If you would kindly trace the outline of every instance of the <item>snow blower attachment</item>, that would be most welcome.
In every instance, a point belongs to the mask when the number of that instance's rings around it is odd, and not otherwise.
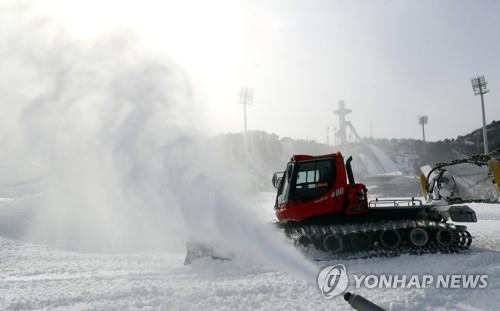
[[[286,171],[275,173],[272,184],[278,189],[274,207],[278,225],[290,239],[318,260],[329,259],[333,257],[367,257],[383,255],[394,255],[402,253],[453,252],[468,249],[472,241],[472,237],[465,226],[448,223],[450,219],[456,222],[477,222],[476,215],[469,206],[449,206],[444,199],[424,202],[415,198],[395,199],[391,200],[383,199],[368,200],[366,186],[355,182],[351,167],[352,156],[344,162],[343,155],[339,152],[320,156],[294,155],[286,167]]]
[[[211,247],[212,243],[204,243],[196,241],[191,240],[186,243],[186,256],[184,261],[184,265],[189,265],[195,260],[199,258],[208,257],[212,259],[223,260],[231,260],[233,255],[226,252],[219,251],[216,247],[212,246]]]
[[[494,203],[498,202],[500,191],[500,153],[497,151],[488,155],[476,155],[446,163],[438,163],[432,168],[428,165],[420,168],[424,174],[420,178],[422,192],[427,200],[437,201],[442,200],[450,204],[457,203],[479,202],[488,203]]]

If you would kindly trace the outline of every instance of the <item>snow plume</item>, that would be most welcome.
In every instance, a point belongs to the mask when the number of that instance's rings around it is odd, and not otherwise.
[[[117,35],[98,39],[89,44],[80,43],[55,31],[51,22],[39,20],[18,26],[20,30],[2,41],[2,114],[9,127],[2,133],[9,133],[13,152],[22,155],[23,162],[15,165],[34,165],[42,167],[43,193],[37,199],[33,225],[27,233],[36,239],[67,247],[88,249],[119,250],[131,247],[148,248],[175,243],[173,232],[183,232],[175,194],[168,191],[168,187],[177,182],[190,162],[189,154],[180,154],[179,149],[196,141],[195,129],[190,125],[194,120],[189,115],[193,106],[186,76],[172,64],[140,56],[129,39]]]
[[[245,181],[236,173],[226,171],[221,152],[214,152],[202,133],[202,121],[194,116],[196,108],[187,76],[171,62],[150,57],[144,52],[136,49],[132,41],[122,34],[104,37],[90,41],[80,41],[70,37],[60,30],[56,23],[45,19],[27,17],[23,10],[1,10],[0,25],[6,32],[0,36],[0,69],[1,133],[5,148],[1,158],[15,166],[31,169],[41,176],[42,192],[29,202],[32,213],[25,229],[25,237],[31,241],[47,243],[65,248],[96,251],[179,250],[190,236],[220,243],[229,250],[277,267],[285,267],[305,279],[314,280],[316,267],[309,263],[270,226],[256,222],[255,214],[245,197]]]

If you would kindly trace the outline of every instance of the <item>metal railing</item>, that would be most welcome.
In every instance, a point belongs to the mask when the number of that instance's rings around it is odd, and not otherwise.
[[[378,198],[369,201],[369,208],[379,208],[396,207],[394,208],[402,207],[406,207],[410,208],[415,207],[422,207],[423,205],[422,200],[413,198],[405,198],[397,199],[399,198],[391,199],[382,199]]]

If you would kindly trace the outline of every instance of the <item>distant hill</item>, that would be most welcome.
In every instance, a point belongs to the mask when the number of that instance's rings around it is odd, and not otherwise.
[[[256,190],[272,190],[271,183],[272,174],[277,171],[283,171],[292,154],[323,154],[341,151],[345,157],[352,155],[354,158],[353,167],[356,178],[362,181],[368,177],[389,173],[398,170],[404,175],[411,176],[416,176],[420,174],[419,167],[425,164],[434,164],[438,162],[447,161],[482,152],[482,128],[465,135],[450,139],[434,142],[426,142],[425,149],[422,140],[410,139],[364,139],[362,143],[351,143],[339,146],[329,146],[315,141],[282,137],[262,131],[249,131],[246,136],[242,133],[235,133],[221,134],[211,138],[211,143],[220,152],[225,153],[225,168],[238,174],[244,174]],[[490,150],[500,149],[500,121],[494,121],[488,125]]]
[[[258,190],[272,190],[271,182],[272,174],[277,171],[283,171],[292,154],[323,154],[332,152],[332,147],[312,141],[304,140],[295,140],[288,137],[279,138],[277,135],[267,133],[263,131],[249,131],[246,136],[242,133],[235,133],[221,134],[213,137],[211,143],[219,151],[224,153],[225,165],[227,169],[240,174],[246,174],[252,185]]]
[[[466,135],[457,137],[457,141],[472,147],[474,153],[481,153],[483,149],[482,128],[480,128]],[[489,149],[492,150],[500,149],[500,121],[494,121],[487,126]]]
[[[224,160],[224,168],[239,175],[245,175],[250,184],[258,190],[272,190],[271,183],[271,177],[274,172],[284,170],[292,155],[297,154],[307,154],[318,155],[341,151],[346,158],[352,155],[354,159],[353,164],[353,169],[356,180],[362,181],[365,177],[376,176],[382,174],[395,173],[401,175],[402,171],[398,166],[383,150],[372,144],[364,143],[349,144],[341,146],[331,146],[307,140],[295,140],[288,137],[280,138],[276,135],[260,131],[250,131],[245,135],[241,133],[222,134],[212,138],[211,144],[218,151],[223,153],[220,158]]]
[[[411,175],[415,175],[419,173],[419,167],[424,164],[434,164],[438,162],[448,161],[474,154],[483,153],[483,148],[482,127],[468,134],[455,138],[442,140],[434,142],[427,142],[424,149],[423,141],[414,139],[366,139],[366,141],[375,145],[384,150],[387,154],[400,168],[404,174]],[[500,121],[494,121],[487,125],[489,144],[490,151],[500,149]]]

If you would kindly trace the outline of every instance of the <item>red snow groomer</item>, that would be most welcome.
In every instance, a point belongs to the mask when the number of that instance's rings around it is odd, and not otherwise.
[[[473,239],[465,226],[448,223],[450,219],[455,222],[477,222],[476,213],[468,206],[450,206],[443,200],[425,201],[413,198],[395,199],[376,199],[368,201],[366,185],[355,182],[351,166],[352,156],[345,161],[341,152],[321,156],[301,155],[293,155],[284,172],[278,172],[273,175],[273,185],[278,189],[274,208],[277,219],[277,225],[298,245],[321,256],[335,254],[362,256],[406,253],[455,252],[469,248]]]

